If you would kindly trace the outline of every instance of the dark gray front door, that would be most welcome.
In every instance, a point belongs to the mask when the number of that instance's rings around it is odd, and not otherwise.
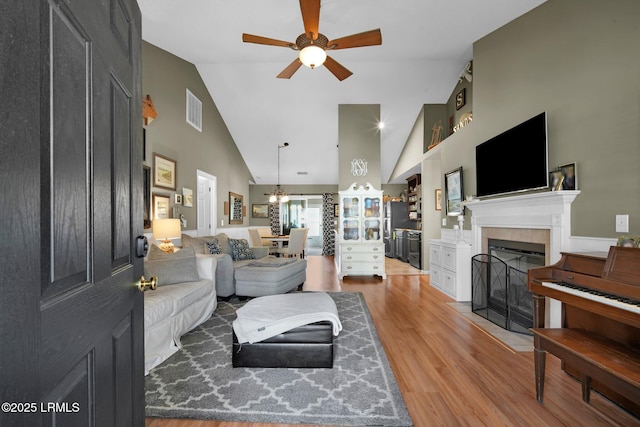
[[[1,426],[144,426],[143,296],[134,286],[142,274],[142,259],[135,255],[135,237],[142,233],[141,70],[140,12],[135,0],[8,0],[0,5],[0,180],[2,188],[0,247],[0,416]]]

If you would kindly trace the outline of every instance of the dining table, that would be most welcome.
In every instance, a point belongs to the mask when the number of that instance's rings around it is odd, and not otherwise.
[[[269,240],[273,243],[277,244],[278,249],[282,248],[284,243],[289,241],[289,236],[288,235],[284,235],[280,236],[265,237],[264,240]]]

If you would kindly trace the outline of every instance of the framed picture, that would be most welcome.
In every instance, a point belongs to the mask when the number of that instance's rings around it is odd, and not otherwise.
[[[170,208],[170,198],[167,196],[157,194],[153,194],[153,219],[165,219],[169,218]]]
[[[577,181],[577,172],[575,163],[570,163],[560,166],[559,168],[562,174],[563,179],[562,186],[563,190],[578,190]]]
[[[457,216],[462,215],[464,206],[462,204],[464,191],[463,186],[463,181],[462,166],[445,174],[445,203],[447,216]]]
[[[442,207],[442,190],[440,189],[435,189],[435,210],[437,211],[441,211]]]
[[[183,196],[182,200],[184,208],[185,207],[193,207],[193,190],[185,187],[183,187],[182,192],[182,196]]]
[[[159,187],[176,190],[176,161],[164,156],[154,153],[153,165],[154,167],[154,177],[153,184],[155,187]]]
[[[339,204],[335,204],[333,205],[334,207],[334,217],[339,217],[340,211]]]
[[[463,107],[466,103],[466,88],[463,88],[461,91],[456,94],[455,99],[455,104],[456,110],[458,110]]]
[[[176,193],[175,195],[174,193],[174,204],[177,205],[182,205],[182,203],[183,199],[181,194]]]
[[[549,174],[549,185],[551,190],[553,191],[557,191],[562,190],[562,189],[564,178],[561,170],[557,170],[555,171],[551,171]]]
[[[252,204],[252,218],[269,218],[269,205],[267,204]]]

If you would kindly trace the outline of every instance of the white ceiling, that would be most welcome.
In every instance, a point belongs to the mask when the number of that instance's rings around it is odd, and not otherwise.
[[[382,35],[382,45],[333,51],[329,55],[355,74],[340,83],[324,66],[312,70],[302,66],[290,80],[276,77],[298,54],[289,48],[242,43],[241,35],[247,33],[292,42],[304,31],[298,0],[138,0],[142,15],[142,35],[144,40],[196,65],[199,72],[257,184],[276,184],[277,147],[287,141],[291,145],[281,150],[280,184],[338,184],[338,104],[380,104],[382,118],[386,126],[381,132],[382,182],[387,184],[413,126],[423,104],[446,103],[466,63],[473,58],[472,43],[546,0],[322,0],[319,31],[331,39],[380,28]]]

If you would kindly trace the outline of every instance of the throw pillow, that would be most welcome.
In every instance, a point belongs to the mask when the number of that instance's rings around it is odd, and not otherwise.
[[[205,244],[205,248],[208,253],[213,254],[219,254],[223,253],[221,247],[221,246],[217,238],[215,238],[210,241],[206,241]]]
[[[229,238],[228,240],[231,250],[231,254],[233,261],[247,260],[256,258],[246,239],[235,239]]]
[[[191,282],[200,280],[197,270],[195,251],[191,248],[184,248],[171,254],[167,254],[156,245],[152,245],[150,249],[148,258],[144,263],[144,274],[147,279],[153,276],[157,276],[158,280],[158,286],[169,285],[186,282]]]
[[[204,238],[193,237],[186,234],[182,234],[181,239],[181,244],[182,248],[189,247],[193,248],[196,254],[203,254],[208,252],[204,246]]]

